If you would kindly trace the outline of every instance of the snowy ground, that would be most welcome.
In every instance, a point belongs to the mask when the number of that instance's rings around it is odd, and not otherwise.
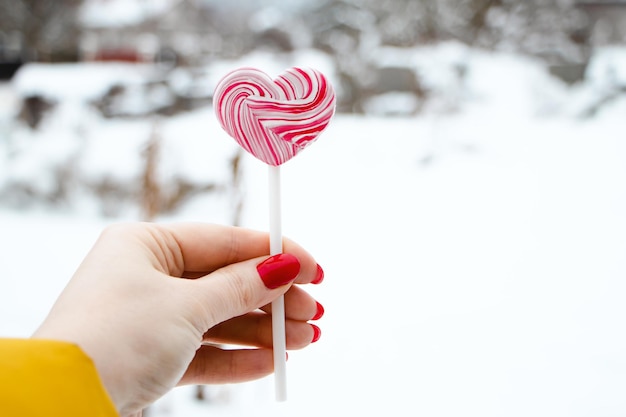
[[[574,116],[586,94],[564,93],[552,84],[497,83],[494,77],[503,72],[484,66],[471,81],[472,88],[489,85],[491,89],[454,114],[425,114],[416,118],[337,117],[317,143],[283,166],[283,232],[308,248],[327,272],[325,283],[310,290],[325,307],[321,340],[305,350],[291,353],[288,365],[288,402],[273,403],[272,378],[249,384],[209,388],[210,403],[194,402],[192,388],[178,388],[154,406],[151,416],[312,416],[341,414],[451,416],[609,417],[626,414],[626,256],[626,142],[624,138],[626,99],[616,99],[591,119]],[[4,268],[0,285],[0,336],[29,336],[105,224],[117,220],[77,214],[21,213],[0,211],[0,261]],[[244,158],[244,226],[267,229],[266,168],[252,158]],[[225,221],[205,201],[163,220]],[[529,98],[536,93],[549,98],[537,104]],[[546,107],[555,110],[547,118]]]

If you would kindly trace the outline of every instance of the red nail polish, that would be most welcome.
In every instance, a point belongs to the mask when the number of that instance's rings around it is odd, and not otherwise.
[[[268,258],[257,266],[257,270],[262,280],[267,288],[272,289],[278,288],[291,282],[296,278],[300,270],[300,265],[299,261],[295,256],[288,254],[278,254]]]
[[[318,263],[317,267],[317,271],[316,276],[313,281],[310,282],[313,284],[319,284],[323,281],[324,277],[324,272],[320,265]]]
[[[310,319],[312,320],[316,320],[320,319],[323,315],[325,311],[322,305],[318,302],[316,302],[316,311],[315,315]]]
[[[321,335],[321,330],[318,326],[311,324],[310,324],[313,330],[313,337],[311,341],[311,343],[315,343],[316,342],[320,339]]]

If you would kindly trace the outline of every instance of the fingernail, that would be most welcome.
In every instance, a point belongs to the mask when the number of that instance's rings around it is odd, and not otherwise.
[[[313,337],[311,341],[311,343],[315,343],[316,342],[320,339],[321,335],[321,330],[318,326],[311,324],[310,324],[313,330]]]
[[[316,311],[315,315],[310,319],[313,320],[317,320],[321,318],[325,312],[323,306],[318,302],[316,302]]]
[[[295,256],[288,254],[278,254],[273,256],[272,256],[257,265],[257,270],[266,287],[270,289],[274,289],[287,284],[294,280],[297,276],[300,270],[300,265],[299,261]]]
[[[317,267],[317,271],[316,276],[313,281],[310,282],[313,284],[319,284],[323,281],[324,277],[324,272],[320,265],[318,263]]]

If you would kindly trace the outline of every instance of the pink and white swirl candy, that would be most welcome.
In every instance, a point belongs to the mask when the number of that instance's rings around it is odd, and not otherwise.
[[[226,75],[218,84],[215,91],[213,101],[215,111],[222,128],[231,136],[247,151],[262,161],[273,166],[278,166],[291,159],[300,151],[317,139],[318,135],[325,129],[334,113],[336,100],[334,90],[323,74],[313,69],[290,68],[274,80],[262,71],[252,68],[240,68]]]

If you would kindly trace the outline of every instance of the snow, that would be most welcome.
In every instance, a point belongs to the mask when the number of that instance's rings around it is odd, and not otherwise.
[[[75,99],[96,99],[105,94],[110,87],[118,84],[127,85],[135,85],[143,80],[150,71],[152,67],[141,65],[132,65],[120,63],[83,63],[79,65],[71,64],[57,64],[53,65],[45,64],[31,63],[22,67],[15,76],[13,83],[16,92],[22,95],[34,95],[38,94],[48,98],[60,97],[66,100]]]
[[[79,15],[79,19],[84,26],[96,28],[107,27],[111,28],[127,26],[140,23],[152,17],[158,16],[172,7],[181,0],[108,0],[104,1],[100,0],[88,0],[82,5]]]
[[[320,322],[323,338],[306,349],[289,353],[287,403],[274,403],[271,377],[252,383],[208,388],[209,403],[193,400],[193,387],[178,388],[154,405],[151,416],[311,416],[339,414],[453,416],[610,416],[626,414],[626,334],[623,330],[626,313],[626,151],[623,94],[589,117],[580,117],[585,107],[603,97],[601,71],[588,84],[567,88],[540,71],[536,63],[521,58],[467,51],[468,72],[461,90],[453,88],[455,111],[428,111],[412,117],[337,116],[316,144],[282,167],[283,231],[312,252],[326,273],[324,284],[309,289],[327,310]],[[116,218],[102,218],[89,211],[47,212],[43,210],[19,211],[0,210],[0,253],[4,271],[0,286],[0,336],[28,336],[37,326],[101,230],[107,223],[135,219],[127,212]],[[219,129],[209,108],[162,121],[165,147],[162,176],[181,173],[191,179],[225,181],[234,143]],[[83,161],[94,176],[101,170],[129,179],[138,168],[135,150],[151,124],[98,122],[89,137],[90,158]],[[243,156],[243,226],[267,230],[267,168],[252,157]],[[228,204],[202,196],[160,221],[229,221]],[[432,48],[432,62],[442,62],[434,55],[450,53]],[[257,55],[256,67],[272,66]],[[106,161],[119,157],[124,163],[106,165]]]
[[[587,72],[588,77],[591,83],[597,87],[608,88],[617,86],[626,86],[626,49],[616,46],[607,46],[594,51],[595,56]]]

